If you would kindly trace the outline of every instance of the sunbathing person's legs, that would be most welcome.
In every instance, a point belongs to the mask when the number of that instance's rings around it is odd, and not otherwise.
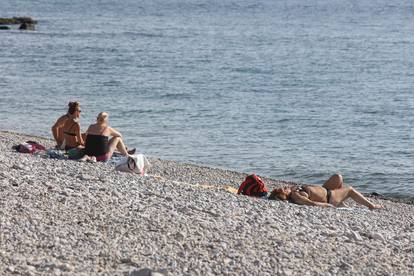
[[[343,201],[349,198],[351,198],[356,202],[369,208],[370,209],[377,209],[382,207],[379,205],[374,204],[367,200],[362,194],[357,191],[352,187],[345,187],[347,188],[336,189],[332,191],[331,199],[330,203],[336,206],[340,205]]]
[[[329,190],[331,190],[340,189],[344,187],[343,180],[343,179],[342,175],[338,174],[333,174],[323,185],[323,187]]]
[[[127,156],[129,155],[125,146],[125,145],[120,137],[114,137],[109,140],[109,150],[107,154],[108,158],[107,156],[108,159],[111,158],[115,150],[118,150],[122,155]]]
[[[119,137],[114,137],[109,140],[109,150],[107,154],[106,155],[105,160],[106,160],[110,159],[115,151],[116,150],[118,150],[122,155],[126,156],[130,155],[129,154],[121,138]],[[97,158],[96,158],[93,156],[84,155],[79,161],[91,161],[96,162],[97,160]],[[98,159],[98,161],[103,161],[101,160],[100,160]]]

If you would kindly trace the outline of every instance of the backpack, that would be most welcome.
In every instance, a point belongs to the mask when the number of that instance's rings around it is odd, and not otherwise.
[[[145,175],[146,171],[150,168],[151,165],[147,159],[143,154],[136,154],[129,156],[122,159],[118,162],[115,168],[115,170],[122,172],[137,173],[138,173],[142,176]]]
[[[115,168],[117,171],[124,172],[134,173],[136,171],[137,167],[137,165],[134,159],[130,157],[125,157],[127,158],[123,158],[120,162],[119,161]]]
[[[258,175],[254,174],[250,175],[248,175],[245,180],[240,186],[238,190],[237,194],[241,194],[249,196],[258,197],[262,197],[267,195],[268,191],[263,181]]]
[[[46,149],[45,147],[41,145],[34,141],[28,141],[21,144],[14,146],[12,148],[21,153],[30,153],[32,154],[39,151],[45,151]]]

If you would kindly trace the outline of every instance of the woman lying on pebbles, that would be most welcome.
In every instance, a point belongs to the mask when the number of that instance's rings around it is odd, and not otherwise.
[[[382,206],[374,204],[369,201],[360,193],[352,187],[344,187],[342,175],[338,174],[335,174],[328,179],[323,186],[319,186],[307,185],[299,187],[294,186],[290,186],[274,189],[269,197],[271,199],[287,200],[293,203],[301,205],[328,207],[341,207],[346,199],[351,198],[356,202],[365,206],[372,210],[382,208]]]
[[[96,124],[90,125],[86,133],[85,151],[85,155],[79,161],[100,161],[104,162],[111,158],[116,149],[121,153],[121,154],[125,156],[129,156],[129,154],[133,154],[135,150],[128,152],[126,148],[122,139],[122,135],[116,130],[108,125],[108,113],[104,112],[98,113],[98,115]]]

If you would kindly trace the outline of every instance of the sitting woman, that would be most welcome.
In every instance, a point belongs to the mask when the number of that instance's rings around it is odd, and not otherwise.
[[[112,128],[108,124],[108,113],[102,112],[98,115],[96,124],[90,125],[86,133],[85,151],[85,155],[81,159],[81,161],[100,161],[104,162],[111,158],[115,150],[118,150],[121,154],[125,156],[130,156],[122,140],[122,136],[119,132]]]
[[[382,206],[374,204],[369,201],[360,193],[351,187],[344,187],[342,175],[338,174],[335,174],[328,179],[323,186],[319,186],[307,185],[299,187],[292,186],[274,189],[269,197],[271,199],[289,200],[291,202],[301,205],[328,207],[336,207],[341,206],[346,199],[351,198],[356,202],[365,206],[372,210],[382,208]]]
[[[60,117],[56,122],[52,128],[52,132],[55,139],[58,147],[65,150],[69,150],[73,148],[82,147],[84,144],[83,138],[81,134],[79,121],[81,112],[80,106],[79,102],[70,102],[68,106],[69,106],[68,113]]]

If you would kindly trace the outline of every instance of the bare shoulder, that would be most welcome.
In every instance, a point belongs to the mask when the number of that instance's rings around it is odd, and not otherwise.
[[[81,130],[80,129],[80,123],[78,122],[74,122],[74,128]]]
[[[92,130],[96,128],[96,124],[92,124],[90,125],[89,125],[88,129],[91,129]]]
[[[60,116],[57,121],[61,121],[66,120],[70,117],[66,114],[65,114],[61,116]]]
[[[67,114],[60,116],[56,121],[55,125],[62,125],[66,123],[68,121],[69,117],[68,118]]]
[[[89,126],[87,130],[87,133],[92,134],[97,134],[99,133],[99,129],[97,125],[98,124],[93,124],[89,125]]]
[[[111,127],[108,127],[109,132],[110,130],[110,135],[116,137],[122,137],[121,133],[115,129]]]

